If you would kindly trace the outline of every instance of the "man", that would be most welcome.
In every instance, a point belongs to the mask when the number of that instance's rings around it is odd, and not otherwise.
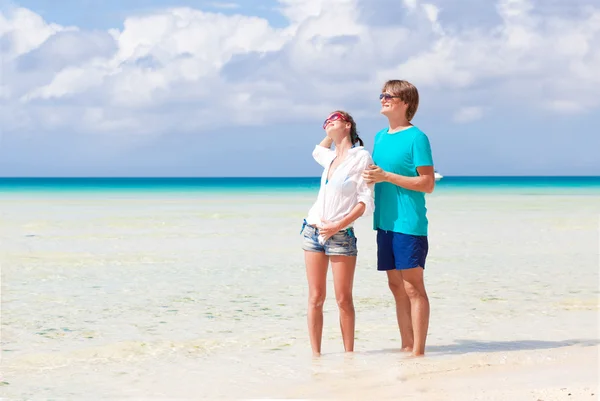
[[[426,338],[428,329],[430,308],[424,284],[423,274],[428,248],[428,222],[426,214],[425,194],[433,191],[435,184],[434,168],[430,144],[427,136],[411,123],[419,105],[419,96],[416,87],[407,81],[399,80],[390,80],[384,84],[380,98],[382,107],[380,112],[388,118],[389,126],[376,134],[373,153],[374,165],[363,172],[363,178],[369,183],[375,183],[375,197],[374,228],[377,232],[377,267],[379,271],[386,271],[389,287],[395,299],[397,318],[400,331],[403,351],[411,352],[415,357],[424,355]]]

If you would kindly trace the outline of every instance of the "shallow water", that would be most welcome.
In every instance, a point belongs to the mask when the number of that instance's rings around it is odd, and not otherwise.
[[[384,276],[375,270],[375,237],[368,217],[357,222],[359,254],[354,296],[357,316],[356,353],[344,356],[330,274],[326,310],[322,359],[311,359],[305,317],[307,289],[299,233],[302,219],[313,201],[312,193],[278,194],[274,192],[246,196],[238,194],[148,194],[136,196],[12,194],[0,201],[2,289],[2,395],[11,398],[123,398],[134,397],[246,399],[250,397],[317,396],[324,398],[341,394],[349,383],[363,382],[365,388],[381,384],[381,380],[401,381],[458,367],[498,363],[526,364],[553,357],[545,351],[598,345],[598,328],[600,196],[449,193],[429,196],[430,252],[425,275],[432,311],[426,358],[415,360],[397,352],[399,337],[393,304]]]

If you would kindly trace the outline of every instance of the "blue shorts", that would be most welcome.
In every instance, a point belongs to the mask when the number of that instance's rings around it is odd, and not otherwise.
[[[357,256],[357,238],[355,237],[353,228],[349,228],[338,232],[328,239],[325,243],[321,244],[318,239],[319,233],[318,229],[304,223],[301,231],[302,237],[302,249],[306,251],[317,252],[323,252],[328,256]]]
[[[428,251],[428,240],[427,236],[418,236],[377,229],[377,270],[381,271],[394,270],[401,270],[419,267],[425,268],[425,264]]]

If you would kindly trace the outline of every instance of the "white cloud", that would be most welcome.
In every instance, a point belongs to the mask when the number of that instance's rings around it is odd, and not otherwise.
[[[153,105],[157,91],[168,91],[178,84],[186,83],[199,86],[210,86],[219,80],[218,74],[221,67],[235,55],[254,51],[263,52],[279,49],[284,42],[268,24],[265,20],[252,17],[234,16],[230,17],[188,9],[172,9],[164,13],[127,19],[121,32],[112,31],[118,49],[111,57],[98,59],[62,70],[46,85],[28,92],[22,99],[27,101],[39,98],[73,97],[91,91],[101,91],[107,101],[106,106],[133,107]],[[200,95],[208,95],[201,88],[197,88]],[[177,93],[166,93],[170,97],[178,98]]]
[[[562,113],[577,113],[582,111],[583,109],[582,105],[576,102],[567,100],[555,100],[553,101],[545,102],[544,104],[548,109]]]
[[[339,9],[347,9],[348,7],[352,7],[355,2],[354,0],[278,0],[280,12],[290,21],[292,26],[296,26],[305,21],[315,18],[317,18],[324,13],[328,12],[333,13]]]
[[[410,10],[415,10],[417,6],[417,1],[419,0],[403,0],[404,5]]]
[[[469,107],[464,107],[457,111],[454,115],[453,120],[458,123],[466,123],[474,121],[482,118],[484,114],[483,108],[474,106],[467,106]]]
[[[9,99],[11,96],[10,89],[5,85],[0,85],[0,99]]]
[[[209,2],[208,5],[215,8],[228,9],[236,9],[240,7],[240,5],[236,3],[228,2]]]
[[[70,67],[61,71],[57,74],[49,85],[37,88],[23,96],[20,100],[24,102],[39,98],[43,99],[58,98],[70,95],[77,92],[83,92],[102,83],[103,76],[103,72],[97,69],[74,67]]]
[[[222,124],[259,124],[280,119],[316,117],[333,108],[349,107],[358,114],[375,104],[374,96],[385,79],[406,78],[429,93],[428,103],[441,110],[452,106],[460,109],[453,118],[460,123],[483,117],[483,109],[501,103],[559,113],[585,112],[600,107],[600,10],[588,5],[584,12],[567,14],[542,8],[546,4],[523,0],[500,0],[494,7],[499,21],[495,26],[475,27],[447,26],[441,1],[404,0],[404,13],[411,13],[402,24],[371,24],[360,16],[364,9],[357,0],[279,0],[282,13],[289,21],[288,27],[276,28],[263,18],[205,12],[188,8],[176,8],[125,19],[122,30],[110,30],[100,39],[84,31],[47,22],[38,15],[22,7],[0,17],[0,39],[3,58],[2,66],[8,78],[0,88],[1,122],[7,130],[61,127],[85,131],[107,131],[126,128],[131,133],[172,132],[176,130],[198,131]],[[36,62],[24,70],[24,58],[43,48],[44,44],[68,31],[86,40],[62,40],[59,63]],[[35,56],[56,60],[57,45]]]
[[[76,27],[64,27],[57,24],[47,23],[37,14],[25,8],[18,8],[13,10],[9,19],[0,12],[0,38],[4,38],[4,46],[0,47],[0,54],[4,60],[11,60],[32,50],[38,47],[50,37],[58,32],[69,30],[76,30]]]
[[[527,18],[529,14],[533,8],[533,4],[531,0],[500,0],[497,6],[500,12],[506,19],[510,19]]]
[[[423,4],[423,9],[429,21],[434,24],[437,22],[439,13],[439,8],[432,4]]]

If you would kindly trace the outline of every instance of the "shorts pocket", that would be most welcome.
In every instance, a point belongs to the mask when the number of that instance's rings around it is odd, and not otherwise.
[[[330,245],[336,247],[342,247],[346,248],[350,246],[352,238],[350,237],[345,233],[335,233],[329,240]]]

